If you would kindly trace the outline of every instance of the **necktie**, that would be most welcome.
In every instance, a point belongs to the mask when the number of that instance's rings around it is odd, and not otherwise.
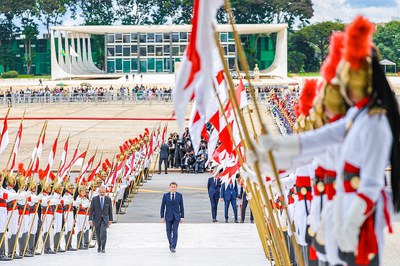
[[[101,210],[103,210],[103,204],[104,206],[103,197],[100,198]]]
[[[217,186],[218,185],[217,180],[215,177],[215,186]]]
[[[172,202],[174,202],[175,198],[175,194],[173,192],[172,197]]]

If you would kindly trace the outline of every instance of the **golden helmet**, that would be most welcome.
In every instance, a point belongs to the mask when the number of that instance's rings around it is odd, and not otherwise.
[[[88,190],[87,189],[87,186],[84,185],[80,185],[78,188],[78,190],[79,192],[84,191]]]
[[[68,192],[72,193],[75,187],[74,184],[69,181],[66,181],[65,187]]]
[[[41,183],[42,187],[42,191],[45,192],[49,193],[51,190],[51,185],[48,181],[47,183],[45,180],[42,182]]]
[[[6,180],[8,185],[10,186],[14,186],[15,184],[16,179],[16,175],[14,174],[10,174],[12,173],[7,172]]]
[[[16,181],[18,185],[18,186],[21,190],[25,185],[25,180],[26,180],[24,176],[18,173],[16,176]]]
[[[37,183],[34,178],[29,178],[28,190],[32,191],[36,190],[37,184]]]

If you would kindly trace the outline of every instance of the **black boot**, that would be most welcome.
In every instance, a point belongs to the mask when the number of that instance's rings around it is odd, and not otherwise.
[[[60,235],[61,233],[59,232],[57,233],[55,233],[54,238],[54,248],[55,252],[59,252],[62,253],[66,251],[61,248],[60,239]]]
[[[50,242],[48,234],[49,234],[48,232],[43,235],[43,240],[45,248],[44,250],[44,254],[56,254],[56,252],[52,251],[54,250],[51,250],[50,246]],[[46,238],[47,235],[47,240]]]
[[[85,246],[89,248],[94,248],[94,245],[91,245],[89,242],[89,230],[86,230],[84,234],[84,238]]]
[[[77,251],[77,249],[73,248],[71,242],[72,238],[72,236],[70,240],[70,237],[72,233],[71,231],[70,231],[66,233],[65,238],[65,242],[67,246],[68,240],[70,241],[68,245],[68,247],[66,247],[66,250],[69,251]]]
[[[15,235],[12,235],[8,242],[9,244],[9,257],[15,259],[22,259],[21,255],[20,257],[18,253],[18,252],[14,251],[14,248],[14,247],[16,243],[17,237],[16,233]],[[14,256],[12,256],[13,254],[12,255],[13,250],[14,252]]]
[[[0,261],[9,261],[12,259],[8,257],[5,252],[5,241],[3,241],[2,245],[0,247]],[[2,238],[5,233],[0,233],[0,239],[2,239]]]

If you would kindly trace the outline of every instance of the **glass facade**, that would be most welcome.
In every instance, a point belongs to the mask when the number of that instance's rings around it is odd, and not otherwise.
[[[105,37],[107,53],[107,73],[174,73],[175,69],[175,62],[180,62],[182,56],[190,38],[190,32],[165,32],[161,33],[153,32],[152,33],[108,34]],[[226,54],[226,59],[230,69],[234,71],[235,65],[235,60],[237,55],[233,35],[227,32],[221,32],[219,35]]]

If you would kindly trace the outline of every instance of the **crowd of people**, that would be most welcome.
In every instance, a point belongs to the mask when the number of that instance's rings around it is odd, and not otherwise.
[[[59,86],[52,88],[46,86],[43,88],[35,89],[29,88],[16,90],[11,87],[4,91],[0,90],[0,103],[14,103],[57,102],[66,102],[116,101],[139,101],[143,100],[166,101],[170,101],[171,99],[172,88],[152,86],[136,85],[132,87],[126,86],[121,86],[115,89],[112,85],[108,87],[95,87],[83,82],[79,87],[67,87]]]

